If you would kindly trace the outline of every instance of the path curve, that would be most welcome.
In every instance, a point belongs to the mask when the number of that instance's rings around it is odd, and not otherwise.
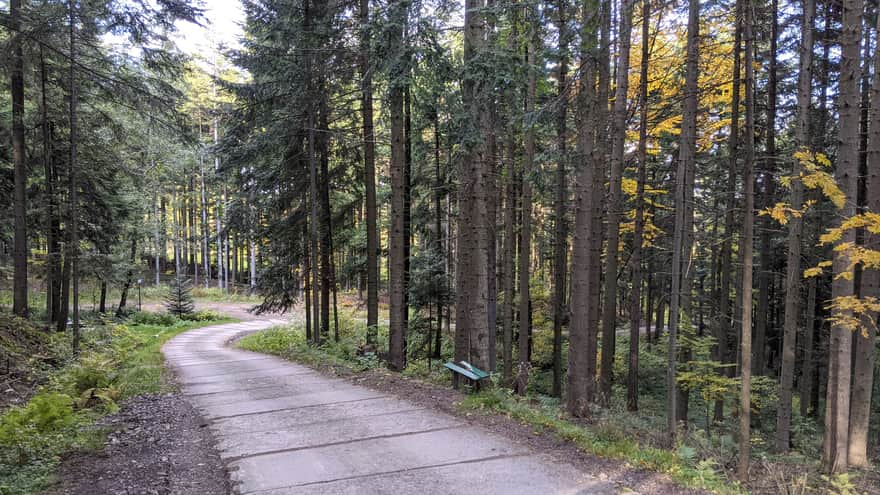
[[[258,320],[205,327],[186,332],[170,340],[163,348],[168,365],[175,371],[185,396],[201,412],[216,439],[236,493],[269,495],[332,494],[432,494],[469,493],[490,494],[595,494],[616,493],[614,486],[515,442],[466,423],[453,416],[423,408],[410,402],[318,373],[310,368],[278,358],[229,347],[228,342],[237,336],[281,324],[283,320]]]

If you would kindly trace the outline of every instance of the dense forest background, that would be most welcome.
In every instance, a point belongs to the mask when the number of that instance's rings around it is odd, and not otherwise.
[[[84,310],[121,316],[132,310],[133,290],[188,279],[195,286],[260,297],[257,312],[299,312],[306,338],[314,346],[349,340],[358,355],[375,354],[389,369],[404,372],[442,358],[464,361],[494,374],[495,387],[535,399],[564,417],[599,425],[618,414],[652,443],[675,450],[699,445],[707,466],[748,482],[760,465],[819,462],[832,475],[869,467],[880,455],[877,325],[880,301],[880,8],[870,0],[720,0],[679,2],[620,0],[245,0],[241,45],[185,57],[173,44],[176,22],[201,22],[201,7],[179,0],[152,2],[12,0],[0,14],[3,76],[0,85],[0,269],[3,309],[69,334],[75,352]]]

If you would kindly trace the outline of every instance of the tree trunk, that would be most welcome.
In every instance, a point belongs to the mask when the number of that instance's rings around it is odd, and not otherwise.
[[[202,252],[204,268],[204,284],[206,289],[209,287],[211,275],[210,250],[209,241],[208,205],[206,191],[206,182],[205,173],[203,167],[202,156],[199,157],[200,179],[201,222],[202,236]]]
[[[375,176],[375,140],[373,128],[373,108],[372,73],[370,62],[369,0],[360,0],[359,12],[361,27],[360,50],[361,100],[365,195],[367,246],[366,260],[367,310],[367,344],[376,345],[378,336],[378,260],[379,252]]]
[[[839,211],[837,224],[855,215],[859,156],[859,81],[861,77],[860,55],[863,0],[843,0],[842,30],[839,38],[841,46],[841,64],[839,84],[839,119],[838,156],[835,178],[839,187],[846,197],[846,203]],[[848,327],[832,322],[829,345],[829,367],[826,406],[823,464],[826,471],[833,473],[847,472],[848,460],[852,350],[853,336]],[[843,252],[835,254],[833,261],[832,299],[854,296],[854,284],[852,278],[843,275],[851,272],[849,256]],[[855,232],[849,229],[835,245],[846,243],[855,243]],[[851,312],[835,308],[831,314],[838,318],[851,316]]]
[[[672,263],[669,328],[667,375],[667,429],[669,444],[673,445],[676,434],[679,404],[678,399],[676,375],[678,351],[679,314],[681,305],[682,281],[685,276],[684,257],[690,254],[684,252],[686,232],[692,226],[686,225],[687,217],[686,212],[688,178],[694,166],[696,149],[696,117],[698,101],[698,74],[699,0],[689,0],[689,4],[686,73],[678,165],[676,173],[675,219],[672,252]]]
[[[21,15],[22,5],[21,0],[10,0],[9,18],[11,58],[10,85],[12,116],[12,158],[14,171],[14,195],[13,199],[14,233],[13,256],[14,261],[13,288],[13,313],[22,317],[28,317],[28,260],[26,204],[27,172],[24,119],[24,70],[21,28]]]
[[[55,182],[56,178],[52,147],[52,133],[50,127],[48,113],[47,90],[48,75],[42,45],[40,49],[41,112],[41,128],[43,144],[43,162],[45,178],[46,194],[48,201],[47,207],[46,232],[47,255],[46,268],[47,302],[46,300],[47,319],[50,324],[57,320],[58,308],[58,288],[60,275],[59,228],[60,230],[59,211],[55,190]]]
[[[739,150],[739,126],[741,82],[742,0],[736,0],[736,9],[732,93],[730,136],[728,140],[729,155],[726,198],[725,227],[725,234],[722,242],[720,268],[720,282],[718,308],[719,318],[716,337],[717,339],[716,360],[723,363],[731,363],[730,339],[734,334],[734,310],[730,304],[730,297],[732,274],[733,241],[736,228],[735,212],[737,207],[736,191],[737,177],[737,165]],[[724,408],[724,400],[715,401],[714,419],[717,423],[723,420]],[[729,367],[723,372],[732,378],[734,370]]]
[[[137,252],[137,235],[133,234],[131,239],[130,260],[130,266],[126,276],[126,280],[121,291],[120,301],[115,314],[118,318],[124,316],[127,303],[128,293],[133,284],[134,272],[137,260],[136,258]]]
[[[774,259],[771,235],[774,219],[765,215],[762,219],[762,226],[760,238],[760,269],[758,273],[758,305],[755,324],[755,350],[753,368],[754,374],[761,375],[765,374],[767,365],[767,333],[771,314],[770,307],[771,297],[770,290]],[[777,14],[778,0],[771,0],[771,10],[772,14],[770,40],[767,56],[769,60],[768,68],[766,122],[766,150],[762,175],[762,208],[772,207],[774,203],[776,159],[775,130],[777,98],[777,53],[778,23]]]
[[[73,0],[68,0],[69,20],[69,63],[70,91],[69,106],[70,130],[69,171],[70,191],[69,195],[71,240],[70,253],[71,261],[73,301],[73,354],[78,356],[80,335],[79,320],[79,267],[78,194],[79,187],[77,173],[78,129],[77,122],[78,90],[75,70],[77,62],[75,36],[76,22]]]
[[[782,360],[781,364],[775,445],[777,452],[784,453],[789,452],[792,409],[791,404],[795,362],[797,331],[800,313],[800,283],[802,279],[800,263],[803,231],[803,218],[799,216],[790,218],[785,286],[785,314],[783,334]],[[796,143],[802,152],[810,148],[810,128],[813,40],[813,28],[815,13],[815,0],[803,0],[801,31],[801,43],[799,49],[799,66],[797,104]],[[798,210],[803,207],[803,183],[795,178],[791,184],[791,208]],[[802,167],[799,160],[795,159],[792,163],[792,177],[797,178],[801,173]],[[804,366],[812,365],[805,359],[811,356],[811,350],[807,350],[812,344],[812,337],[805,345]],[[804,413],[808,395],[801,394],[801,412]],[[812,336],[812,321],[806,320],[806,335]],[[802,378],[802,387],[811,380]],[[811,279],[811,284],[815,293],[815,279]]]
[[[526,393],[531,365],[529,358],[530,285],[532,200],[532,185],[530,176],[535,160],[535,143],[536,137],[534,125],[529,124],[525,131],[525,159],[523,165],[522,180],[520,244],[518,273],[519,311],[518,360],[515,389],[521,395]],[[534,19],[534,12],[527,7],[527,67],[534,68],[537,62],[537,46],[539,39],[532,23]],[[528,70],[525,100],[525,114],[531,116],[535,110],[535,103],[537,83],[534,71]]]
[[[557,112],[557,149],[558,157],[556,175],[554,211],[555,220],[554,263],[553,366],[552,396],[560,397],[562,390],[562,328],[566,310],[566,292],[567,256],[568,251],[566,218],[567,186],[566,162],[568,158],[566,146],[567,136],[567,94],[568,50],[569,36],[567,26],[567,0],[559,0],[557,4],[557,24],[559,31],[559,60],[557,70],[557,96],[559,108]]]
[[[868,467],[868,444],[876,350],[877,312],[870,312],[862,316],[862,327],[854,333],[855,344],[853,384],[849,425],[848,461],[851,466]],[[873,213],[880,213],[880,50],[874,52],[874,71],[870,92],[870,122],[867,149],[867,170],[865,186],[866,209]],[[877,299],[880,295],[880,271],[876,267],[863,269],[861,277],[860,296],[863,300]],[[880,251],[880,234],[865,231],[865,249]],[[876,31],[880,35],[880,16],[878,16]]]
[[[616,91],[611,119],[612,124],[611,135],[612,143],[611,158],[610,191],[607,215],[607,248],[605,274],[605,291],[602,322],[603,346],[600,380],[600,398],[607,405],[610,401],[612,389],[614,354],[614,347],[606,345],[615,340],[617,321],[618,262],[621,214],[624,207],[622,199],[621,182],[624,164],[626,133],[627,102],[629,75],[632,22],[633,0],[622,0],[620,10],[619,43],[619,55],[616,67],[617,75]],[[634,334],[638,337],[638,327]],[[638,291],[634,284],[634,291]],[[638,239],[639,234],[633,239]]]
[[[575,193],[575,222],[574,226],[571,267],[571,300],[579,302],[572,305],[569,332],[568,379],[566,406],[569,413],[576,417],[588,417],[594,393],[597,336],[592,323],[596,308],[591,299],[594,264],[590,258],[593,245],[594,225],[593,206],[597,199],[593,193],[595,185],[594,144],[597,129],[596,106],[596,71],[598,23],[594,14],[598,9],[597,0],[584,0],[580,60],[583,69],[577,95],[576,125],[577,129],[577,155],[581,158],[577,164],[577,175]]]
[[[455,356],[457,361],[466,360],[481,369],[488,369],[490,362],[488,354],[488,324],[487,269],[488,237],[486,186],[487,163],[486,134],[475,138],[476,142],[469,145],[459,163],[459,232],[457,248],[456,285],[456,335]],[[464,39],[464,63],[469,67],[481,56],[484,49],[484,18],[481,10],[486,2],[482,0],[465,0]],[[480,80],[465,78],[462,89],[463,101],[467,117],[480,134],[484,133],[487,106],[485,102],[489,88]]]
[[[745,0],[744,23],[745,57],[745,100],[746,114],[744,176],[744,204],[743,233],[740,249],[743,261],[742,284],[742,309],[741,318],[740,367],[741,379],[739,416],[740,424],[739,450],[737,471],[738,477],[744,483],[748,481],[751,431],[751,390],[752,360],[753,254],[754,226],[754,198],[755,114],[755,86],[753,56],[754,52],[753,26],[755,13],[752,0]]]
[[[649,46],[650,0],[642,0],[642,37],[639,91],[638,95],[639,107],[639,128],[636,202],[632,254],[630,260],[632,287],[630,311],[630,335],[627,386],[627,408],[631,411],[638,411],[638,365],[641,317],[642,251],[644,224],[644,192],[646,180],[647,160],[648,75],[650,51]],[[627,25],[631,30],[633,5],[630,1],[625,1],[621,8],[621,56],[629,51],[628,34],[622,27]],[[625,67],[621,60],[621,71],[628,72],[628,63]],[[626,91],[619,92],[616,98],[625,97]],[[618,88],[620,88],[620,74],[618,74]],[[625,134],[625,128],[617,130]],[[621,142],[621,156],[623,151]]]
[[[391,160],[390,164],[391,186],[391,225],[389,235],[389,297],[390,301],[388,366],[393,370],[402,371],[405,366],[406,314],[406,255],[408,240],[406,234],[406,159],[404,100],[405,69],[399,66],[404,50],[403,32],[407,17],[407,4],[403,2],[395,2],[389,17],[393,25],[390,44],[395,53],[394,59],[398,61],[391,76],[389,92],[389,112],[391,120]]]

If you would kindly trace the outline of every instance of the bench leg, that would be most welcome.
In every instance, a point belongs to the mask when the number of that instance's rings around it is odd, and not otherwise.
[[[459,378],[458,374],[453,371],[452,372],[452,379],[453,389],[458,390],[459,388]]]

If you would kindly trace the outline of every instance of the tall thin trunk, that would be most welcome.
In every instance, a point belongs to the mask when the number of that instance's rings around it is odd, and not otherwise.
[[[868,466],[868,444],[876,350],[878,312],[870,312],[862,317],[862,327],[854,333],[855,344],[852,398],[849,425],[848,461],[851,466],[864,467]],[[865,187],[866,209],[874,213],[880,213],[880,48],[874,51],[874,71],[870,92],[870,122],[867,147]],[[860,297],[865,300],[880,298],[880,271],[875,267],[864,269],[861,276]],[[865,235],[865,249],[880,251],[880,234],[867,231]],[[880,16],[877,18],[876,33],[880,34]]]
[[[59,250],[59,213],[55,189],[55,168],[53,159],[52,140],[48,114],[47,87],[48,77],[42,44],[40,50],[41,118],[41,128],[43,144],[43,154],[42,159],[44,169],[47,201],[46,236],[47,251],[46,270],[47,302],[46,300],[47,319],[50,324],[56,321],[58,308],[58,292],[60,255]]]
[[[515,388],[518,393],[525,394],[528,384],[530,370],[529,349],[530,295],[530,286],[532,199],[531,171],[534,165],[536,148],[536,137],[534,125],[528,125],[525,131],[525,158],[522,171],[522,178],[520,246],[518,274],[519,310],[518,363]],[[530,117],[535,110],[537,49],[538,37],[532,25],[528,22],[527,41],[527,64],[528,70],[525,100],[525,114]],[[533,12],[528,9],[527,21],[533,21]]]
[[[554,336],[553,341],[553,375],[552,396],[560,397],[562,389],[562,329],[566,308],[565,300],[566,292],[567,257],[568,250],[566,217],[567,189],[567,173],[566,169],[567,153],[567,96],[568,48],[569,38],[567,26],[567,17],[568,1],[559,0],[557,6],[557,22],[559,33],[559,61],[557,69],[557,96],[559,108],[557,115],[557,148],[558,158],[556,174],[556,185],[554,206],[555,226],[554,251],[554,302],[553,325]]]
[[[407,246],[408,242],[406,227],[406,153],[404,83],[405,71],[400,67],[404,46],[403,30],[406,22],[408,5],[406,2],[396,2],[390,17],[393,23],[390,45],[395,52],[395,58],[398,62],[394,72],[391,76],[391,86],[389,90],[389,111],[391,118],[391,225],[389,235],[389,299],[390,303],[389,328],[389,348],[388,361],[389,367],[397,371],[402,371],[406,364],[406,263]]]
[[[778,0],[771,0],[771,10],[772,14],[770,40],[767,56],[769,60],[767,71],[767,78],[766,137],[765,156],[763,161],[764,167],[762,174],[762,208],[770,207],[774,204],[776,160],[775,129],[777,100],[777,60],[778,26],[777,12]],[[758,273],[758,304],[755,325],[755,350],[753,368],[754,373],[760,375],[765,374],[767,355],[767,333],[771,314],[770,307],[771,298],[770,293],[774,259],[771,241],[772,218],[765,216],[762,220],[762,227],[760,237],[760,269]]]
[[[724,236],[721,247],[719,300],[718,305],[719,321],[717,325],[717,337],[716,360],[723,363],[731,362],[730,340],[734,334],[734,311],[730,303],[730,296],[732,276],[733,239],[736,228],[736,219],[735,214],[737,203],[736,195],[737,175],[737,165],[739,153],[739,129],[741,84],[742,0],[736,0],[735,30],[732,90],[730,135],[728,141],[728,166]],[[714,420],[719,423],[723,418],[724,400],[715,401]],[[729,377],[733,376],[734,369],[728,367],[725,372]]]
[[[754,226],[754,168],[755,146],[754,132],[755,128],[755,86],[753,58],[754,50],[753,26],[755,13],[752,0],[745,0],[744,25],[745,55],[745,94],[746,120],[745,124],[744,199],[743,233],[740,249],[743,261],[742,284],[742,310],[741,317],[740,366],[741,380],[739,417],[740,421],[738,466],[737,471],[739,479],[744,482],[748,481],[751,431],[751,390],[752,360],[753,254]]]
[[[21,28],[21,14],[22,4],[21,0],[10,0],[10,41],[11,55],[10,88],[12,104],[12,157],[14,172],[13,214],[14,218],[13,271],[13,313],[22,317],[28,317],[28,260],[26,204],[27,171],[25,141],[24,114],[24,70]]]
[[[610,401],[613,376],[614,347],[605,345],[615,340],[617,320],[617,291],[620,218],[624,206],[622,200],[621,182],[624,163],[624,149],[626,137],[627,98],[629,86],[630,51],[631,41],[633,0],[622,0],[620,10],[619,41],[619,54],[616,66],[617,74],[616,90],[611,119],[612,125],[611,133],[612,139],[610,189],[607,217],[607,248],[605,272],[605,290],[602,323],[603,347],[600,380],[600,398],[606,404]]]
[[[801,256],[803,229],[803,219],[799,216],[795,216],[790,220],[785,285],[785,313],[779,391],[779,406],[777,410],[777,421],[775,443],[776,450],[781,453],[788,452],[790,445],[791,405],[794,376],[797,332],[800,313],[800,283],[802,279],[800,262]],[[801,27],[801,42],[799,48],[799,66],[797,104],[796,143],[802,152],[810,149],[810,123],[812,82],[813,28],[815,13],[815,0],[803,0]],[[803,183],[795,178],[791,184],[791,204],[793,209],[801,209],[803,204]],[[812,337],[804,345],[804,366],[812,366],[807,360],[811,355]],[[801,173],[802,167],[799,160],[795,159],[792,163],[792,177],[797,178]],[[811,337],[813,324],[812,320],[806,320],[806,335]],[[805,412],[804,405],[808,404],[807,396],[801,394],[801,413]],[[802,387],[812,381],[804,375],[801,383]],[[810,281],[814,298],[815,296],[815,279]]]
[[[593,204],[596,199],[593,193],[595,168],[593,164],[597,122],[595,113],[596,101],[596,63],[597,23],[595,13],[598,7],[596,0],[584,0],[582,7],[583,16],[580,53],[580,62],[584,67],[577,95],[576,123],[577,127],[577,175],[575,193],[575,215],[571,267],[571,299],[579,303],[572,304],[569,334],[568,380],[566,407],[570,414],[577,417],[589,417],[594,390],[597,335],[592,324],[595,308],[591,298],[594,263],[590,260],[594,230]]]
[[[686,74],[678,164],[676,173],[675,202],[675,219],[672,252],[671,292],[669,309],[670,315],[667,372],[667,432],[670,445],[675,442],[679,405],[678,400],[676,373],[678,353],[678,338],[681,303],[682,283],[684,276],[684,258],[690,254],[684,252],[686,232],[691,226],[686,225],[687,218],[686,211],[688,176],[694,166],[696,147],[696,116],[698,100],[697,86],[698,72],[699,0],[689,0],[689,6],[686,69]]]
[[[439,111],[434,111],[434,164],[435,168],[434,201],[434,228],[435,232],[434,247],[437,257],[444,257],[442,223],[442,212],[441,203],[443,192],[443,179],[441,175],[440,153],[441,139],[439,115]],[[438,296],[436,307],[437,321],[433,357],[437,359],[441,358],[441,348],[443,312],[443,298]],[[437,271],[434,275],[436,283],[435,290],[438,295],[445,291],[445,284],[440,281],[443,276],[443,268],[439,266]]]
[[[126,279],[121,292],[120,301],[115,314],[118,318],[124,316],[127,303],[128,293],[133,284],[134,272],[137,260],[136,258],[137,252],[137,235],[132,234],[132,237],[130,246],[130,266],[127,272]]]
[[[367,344],[376,345],[378,336],[378,260],[379,252],[375,176],[375,140],[373,128],[373,110],[372,71],[370,64],[369,0],[360,0],[359,9],[361,28],[360,48],[361,100],[363,147],[367,246],[366,260],[367,310]]]
[[[839,88],[839,112],[838,157],[835,175],[835,180],[846,198],[845,206],[838,211],[838,224],[856,214],[859,153],[859,82],[861,78],[860,49],[861,45],[863,0],[843,0],[842,29],[839,37],[841,49]],[[852,351],[853,338],[851,330],[842,324],[832,322],[829,345],[829,370],[826,402],[825,433],[823,453],[823,465],[829,473],[845,472],[848,468],[848,457]],[[854,296],[854,283],[851,277],[841,276],[851,272],[849,257],[844,253],[835,253],[833,264],[832,299]],[[855,231],[847,230],[836,244],[855,243]],[[850,316],[851,312],[844,309],[834,309],[831,313],[839,319]]]
[[[203,167],[202,155],[199,156],[200,180],[201,220],[202,238],[202,253],[204,268],[204,282],[205,288],[209,287],[211,275],[210,253],[209,238],[208,205],[206,191],[206,179]]]
[[[815,314],[817,289],[817,282],[815,276],[807,282],[807,304],[804,313],[804,334],[801,345],[802,349],[802,366],[799,384],[800,392],[800,413],[802,417],[806,417],[811,414],[816,414],[815,410],[811,409],[812,400],[811,399],[814,393],[813,386],[813,377],[816,366],[813,362],[813,358],[815,345],[814,339],[816,322]]]
[[[69,195],[70,207],[70,236],[71,244],[70,248],[73,300],[73,354],[78,356],[80,335],[79,294],[79,268],[78,191],[79,187],[77,173],[78,129],[77,114],[78,108],[78,91],[75,68],[77,63],[77,58],[75,36],[75,21],[74,0],[68,0],[69,20],[69,61],[70,93],[69,104],[70,132],[69,171],[70,191]]]
[[[641,317],[642,253],[644,226],[644,192],[646,179],[647,161],[648,75],[650,51],[649,44],[650,0],[642,0],[642,42],[638,101],[640,113],[638,149],[636,208],[634,222],[633,249],[630,261],[632,285],[630,312],[630,335],[627,386],[627,406],[630,411],[638,411],[638,365]],[[631,25],[632,17],[632,3],[624,2],[621,14],[621,54],[628,52],[628,43],[625,49],[623,44],[628,39],[624,34],[623,23]]]

